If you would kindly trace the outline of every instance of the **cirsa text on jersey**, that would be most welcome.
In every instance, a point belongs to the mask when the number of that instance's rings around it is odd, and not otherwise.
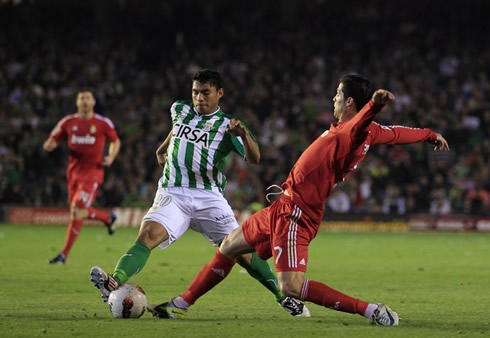
[[[191,127],[191,126],[179,124],[175,124],[174,131],[174,137],[179,138],[186,139],[186,140],[202,146],[203,147],[207,148],[208,146],[209,133],[201,129]]]

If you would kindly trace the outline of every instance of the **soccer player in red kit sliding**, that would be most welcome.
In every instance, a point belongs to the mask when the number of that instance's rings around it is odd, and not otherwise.
[[[406,144],[424,141],[434,144],[434,150],[449,151],[448,144],[442,136],[427,129],[419,129],[396,126],[383,126],[373,122],[375,116],[389,100],[394,100],[393,94],[383,89],[375,90],[368,80],[358,76],[348,75],[341,80],[334,98],[334,116],[340,121],[335,123],[307,148],[295,164],[286,181],[282,184],[283,192],[281,198],[270,206],[254,214],[240,227],[234,230],[224,241],[212,260],[204,267],[184,293],[163,304],[150,306],[149,310],[158,318],[181,318],[185,315],[189,306],[226,277],[234,265],[239,254],[255,251],[263,260],[273,257],[281,291],[286,295],[340,311],[359,314],[369,318],[372,323],[389,326],[399,325],[399,315],[386,305],[366,302],[349,296],[331,288],[323,283],[304,278],[308,261],[308,245],[317,234],[324,210],[325,200],[330,194],[335,184],[343,181],[349,172],[353,171],[366,155],[371,145],[378,144]]]
[[[103,181],[104,169],[112,164],[120,149],[120,140],[110,119],[94,113],[95,99],[91,90],[81,90],[77,95],[76,104],[79,112],[67,116],[60,120],[43,145],[44,150],[50,152],[57,148],[63,139],[67,137],[69,153],[69,162],[67,170],[68,196],[70,207],[70,218],[64,247],[58,255],[49,261],[50,264],[64,264],[71,249],[82,228],[83,218],[102,220],[111,236],[114,231],[113,225],[116,218],[115,214],[96,209],[91,207],[96,197],[99,188]],[[104,148],[106,139],[110,140],[108,155],[103,157]]]

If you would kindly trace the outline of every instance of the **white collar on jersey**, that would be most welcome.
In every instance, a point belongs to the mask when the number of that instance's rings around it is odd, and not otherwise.
[[[217,106],[217,110],[214,112],[210,114],[201,114],[196,110],[194,106],[193,105],[193,109],[195,113],[199,116],[211,116],[215,114],[220,110],[220,106]]]

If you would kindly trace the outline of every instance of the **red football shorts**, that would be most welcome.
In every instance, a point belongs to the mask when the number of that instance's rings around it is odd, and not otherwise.
[[[318,225],[311,221],[309,217],[296,205],[287,197],[284,196],[281,199],[275,202],[270,206],[254,214],[242,224],[242,229],[245,239],[250,245],[254,247],[259,257],[266,260],[273,255],[276,271],[306,271],[308,259],[308,245],[315,236],[318,228]]]
[[[98,191],[100,186],[99,182],[89,181],[73,181],[68,183],[68,196],[70,205],[76,204],[75,205],[81,208],[88,208],[92,205],[95,200]]]

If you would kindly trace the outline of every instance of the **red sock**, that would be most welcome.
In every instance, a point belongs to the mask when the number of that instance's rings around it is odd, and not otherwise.
[[[211,289],[225,278],[229,273],[233,267],[236,261],[229,258],[217,251],[212,260],[206,265],[202,269],[189,286],[187,290],[180,296],[190,305],[194,304],[197,299]]]
[[[363,315],[369,303],[351,297],[331,288],[324,284],[316,281],[305,279],[301,290],[300,299],[304,301],[310,301],[316,304],[324,306],[335,310]]]
[[[65,242],[65,245],[62,251],[65,257],[68,257],[68,255],[81,230],[83,222],[83,220],[81,219],[76,219],[74,220],[70,220],[67,230]]]
[[[109,213],[101,210],[90,207],[86,209],[87,210],[89,214],[88,217],[90,219],[96,219],[101,221],[105,223],[109,223],[110,219],[110,217]]]

